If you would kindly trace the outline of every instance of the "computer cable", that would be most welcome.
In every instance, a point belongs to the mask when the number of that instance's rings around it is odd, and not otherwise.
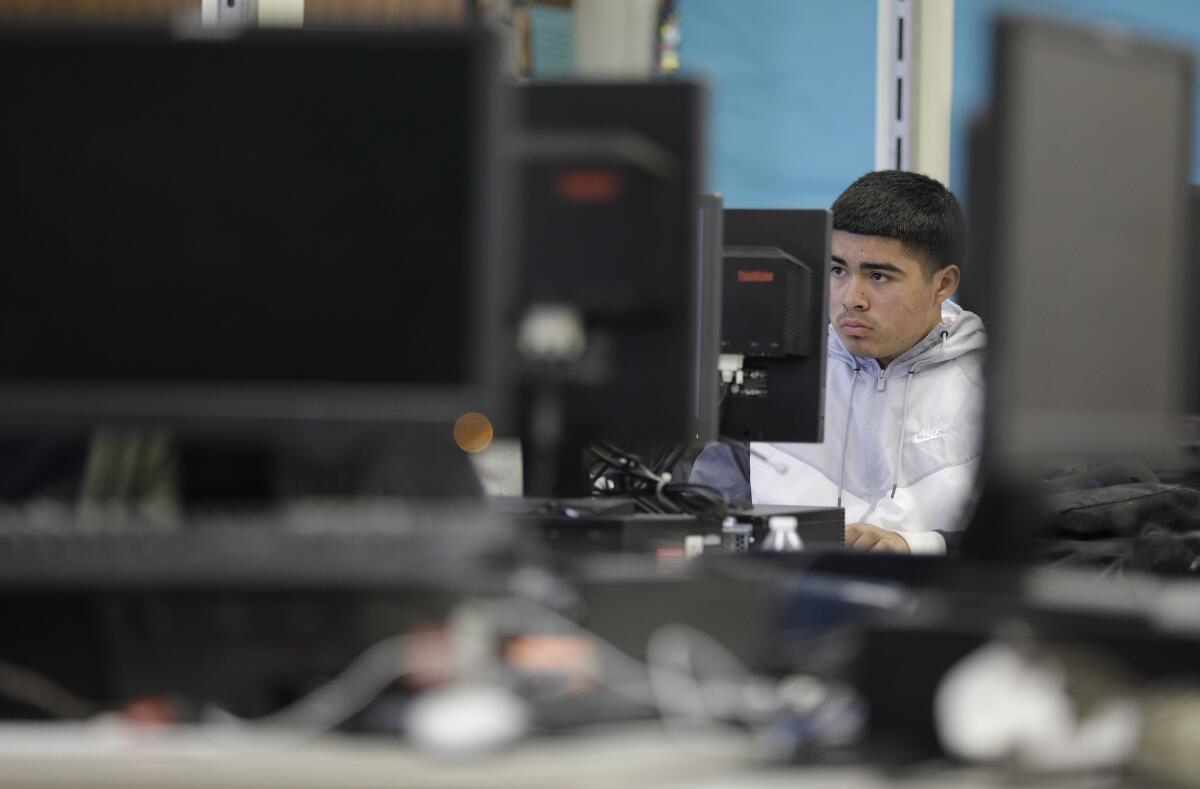
[[[597,685],[634,706],[658,713],[669,735],[689,733],[695,725],[733,725],[732,731],[751,738],[783,723],[791,730],[823,731],[819,741],[832,744],[854,734],[861,721],[856,700],[838,685],[808,675],[769,677],[752,674],[730,651],[703,632],[682,624],[663,624],[648,636],[646,663],[638,660],[569,617],[535,600],[515,596],[466,602],[451,616],[451,622],[474,621],[468,641],[480,642],[473,648],[455,637],[450,660],[464,671],[449,684],[417,695],[399,719],[413,745],[449,756],[477,755],[507,744],[529,733],[538,695],[519,692],[512,667],[504,665],[493,647],[497,640],[518,633],[554,633],[583,639],[597,658],[576,667]],[[153,729],[128,726],[112,715],[95,714],[82,724],[78,734],[93,737],[100,748],[118,750],[137,748],[142,753],[207,758],[229,753],[292,751],[329,732],[378,699],[395,680],[414,670],[414,637],[402,634],[384,638],[366,649],[334,678],[280,711],[255,719],[244,719],[210,705],[199,724],[165,723]],[[101,711],[96,704],[69,708],[51,704],[62,713],[74,716]],[[43,684],[39,675],[20,669],[21,683]]]
[[[597,443],[590,450],[601,462],[592,479],[603,477],[611,481],[611,485],[599,494],[632,495],[647,512],[680,514],[705,515],[720,517],[728,512],[731,505],[727,494],[710,486],[694,483],[672,481],[669,472],[657,473],[644,463],[641,458],[607,443]],[[675,447],[661,457],[673,464],[682,451],[682,447]]]
[[[85,718],[98,711],[99,705],[82,698],[45,676],[5,661],[0,661],[0,696],[19,702],[57,719],[78,719]]]

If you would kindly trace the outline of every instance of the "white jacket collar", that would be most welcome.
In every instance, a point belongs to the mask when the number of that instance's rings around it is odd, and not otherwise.
[[[950,301],[945,301],[941,307],[942,322],[915,346],[897,358],[893,364],[899,363],[902,368],[919,363],[923,366],[955,359],[967,352],[982,349],[986,344],[986,334],[982,322],[977,315]],[[827,334],[827,346],[829,358],[838,360],[854,369],[861,369],[878,372],[880,367],[876,359],[856,356],[850,353],[830,323]]]

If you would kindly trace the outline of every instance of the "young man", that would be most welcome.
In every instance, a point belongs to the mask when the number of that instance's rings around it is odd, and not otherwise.
[[[915,553],[946,553],[948,540],[953,545],[972,491],[980,456],[983,410],[982,366],[985,338],[981,320],[947,299],[958,287],[966,233],[962,212],[953,194],[935,180],[910,172],[878,171],[859,178],[834,202],[824,443],[816,444],[751,444],[748,480],[728,445],[711,444],[696,461],[691,480],[727,490],[733,498],[761,503],[845,507],[847,545],[854,548]]]

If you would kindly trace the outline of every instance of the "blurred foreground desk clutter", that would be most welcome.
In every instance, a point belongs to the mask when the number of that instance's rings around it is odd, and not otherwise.
[[[833,217],[827,207],[729,208],[704,188],[706,87],[690,80],[515,82],[502,77],[503,37],[478,27],[389,31],[252,30],[221,36],[165,30],[19,27],[0,32],[5,111],[0,150],[0,785],[843,786],[1140,785],[1200,785],[1200,506],[1193,412],[1200,411],[1194,309],[1200,202],[1187,186],[1192,109],[1192,56],[1167,45],[1043,21],[1004,18],[995,24],[991,102],[971,134],[970,270],[959,298],[988,323],[986,440],[973,497],[939,557],[846,550],[840,500],[769,506],[691,480],[691,464],[706,445],[723,442],[731,458],[782,475],[759,442],[823,443]],[[918,424],[913,445],[942,435]]]

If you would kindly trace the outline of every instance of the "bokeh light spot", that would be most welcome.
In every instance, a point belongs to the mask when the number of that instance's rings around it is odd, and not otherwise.
[[[453,428],[453,434],[456,445],[464,451],[472,453],[482,452],[490,446],[494,435],[493,427],[487,417],[477,412],[468,412],[459,417]]]

